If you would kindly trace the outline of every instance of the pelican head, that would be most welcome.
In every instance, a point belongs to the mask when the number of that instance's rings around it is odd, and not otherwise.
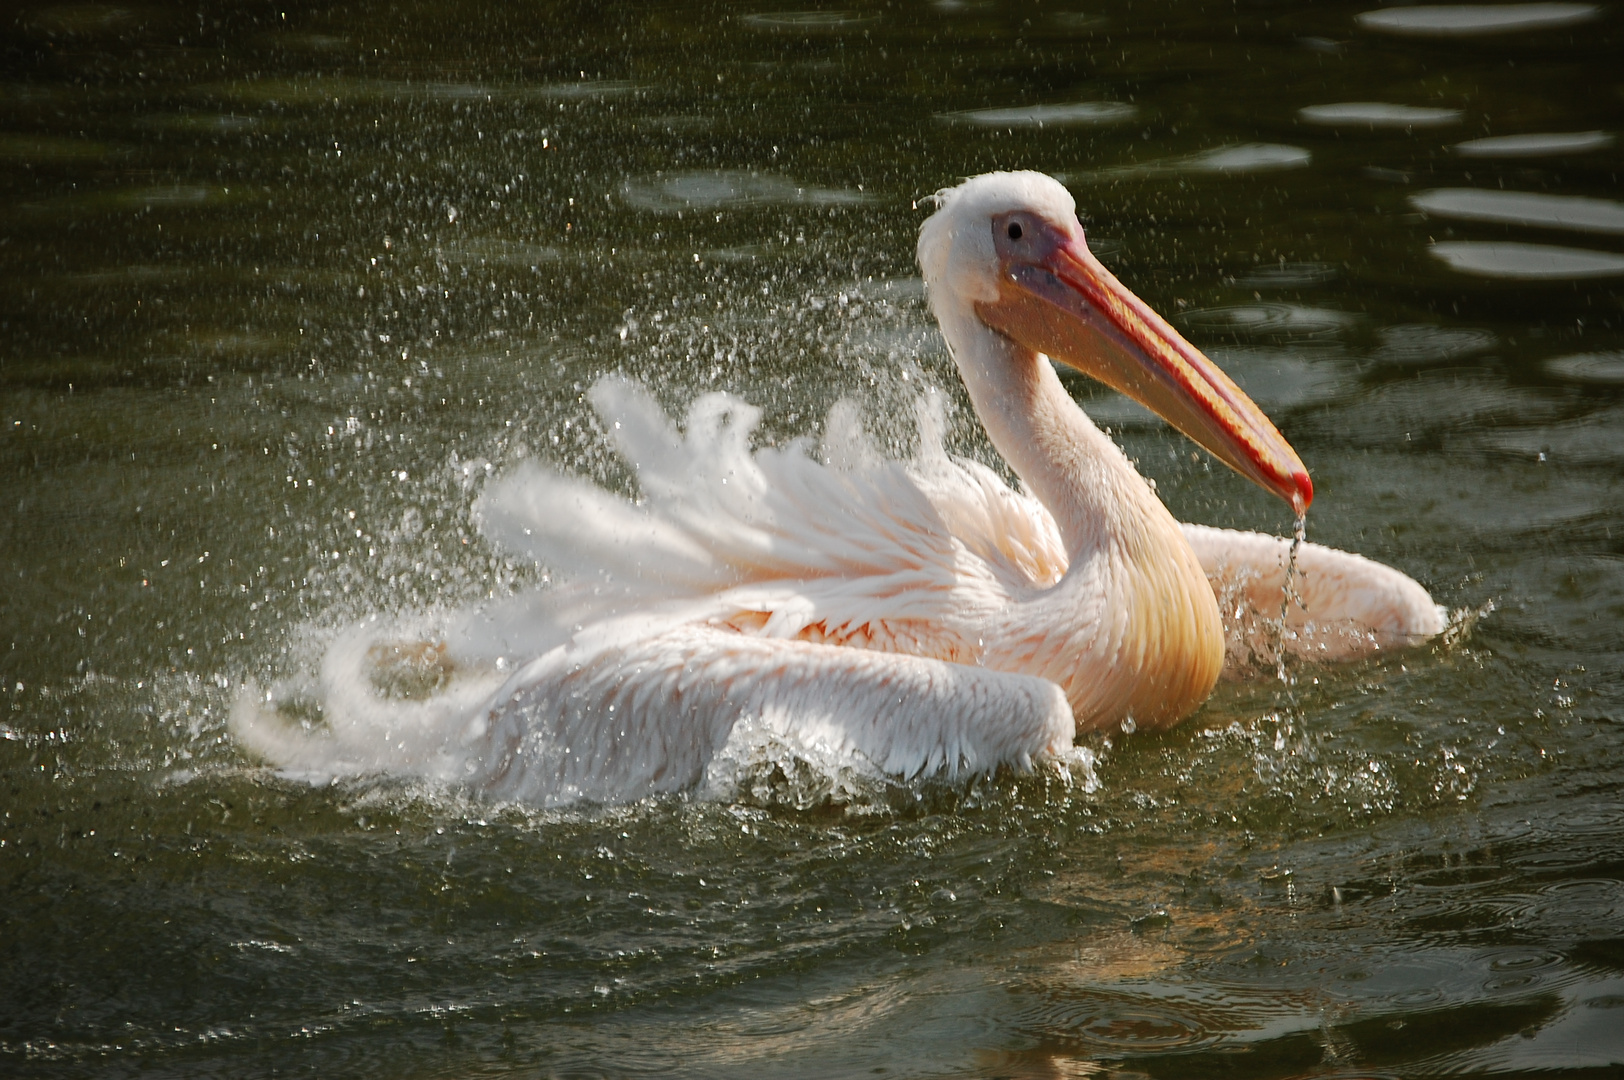
[[[1265,415],[1227,375],[1119,281],[1089,252],[1072,197],[1060,183],[1038,172],[989,173],[937,194],[938,210],[921,227],[917,254],[937,317],[946,330],[970,316],[1020,346],[1069,365],[1139,401],[1244,476],[1288,502],[1300,516],[1313,499],[1313,487],[1302,461]]]

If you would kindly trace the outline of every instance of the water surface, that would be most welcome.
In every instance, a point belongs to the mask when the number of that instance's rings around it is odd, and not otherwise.
[[[1616,6],[1146,3],[530,4],[178,5],[29,4],[6,18],[0,111],[0,1060],[7,1075],[704,1076],[1604,1076],[1624,1058],[1624,242],[1618,231],[1624,93]],[[1294,668],[1294,683],[1229,683],[1174,733],[1095,739],[1097,787],[1049,770],[952,785],[880,785],[765,756],[737,762],[694,797],[548,813],[380,779],[322,787],[267,769],[233,742],[225,718],[239,686],[306,671],[329,634],[356,617],[441,609],[539,586],[542,572],[484,544],[468,511],[485,480],[536,456],[625,491],[581,395],[608,371],[641,377],[671,409],[723,388],[765,407],[764,442],[811,434],[840,397],[861,402],[881,443],[907,454],[919,386],[947,390],[955,450],[991,462],[925,308],[911,249],[928,193],[988,168],[1035,168],[1069,178],[1096,253],[1247,386],[1301,452],[1316,481],[1311,537],[1400,566],[1462,616],[1448,641],[1343,669]],[[1079,380],[1069,385],[1187,520],[1287,530],[1282,510],[1139,410]]]

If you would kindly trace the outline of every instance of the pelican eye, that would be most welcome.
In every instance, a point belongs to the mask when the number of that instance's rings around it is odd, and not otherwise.
[[[1020,240],[1023,234],[1022,228],[1018,222],[1012,222],[1008,225],[1007,234],[1011,240]]]

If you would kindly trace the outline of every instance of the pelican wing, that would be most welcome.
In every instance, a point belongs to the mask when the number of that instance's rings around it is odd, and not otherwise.
[[[576,642],[537,659],[516,674],[469,729],[467,779],[497,796],[550,805],[577,801],[614,802],[693,787],[740,721],[750,720],[824,761],[856,758],[882,773],[907,778],[982,772],[1006,762],[1029,768],[1035,755],[1067,751],[1073,739],[1073,716],[1059,687],[1043,679],[922,658],[794,641],[773,641],[704,626],[685,626],[620,642]]]
[[[684,433],[677,430],[643,386],[610,377],[594,385],[590,397],[612,442],[636,474],[640,497],[636,503],[539,465],[524,466],[487,489],[476,508],[481,527],[489,537],[579,582],[589,582],[605,615],[675,598],[719,597],[736,610],[761,616],[750,632],[792,638],[817,625],[833,639],[862,627],[871,645],[903,625],[928,627],[949,640],[958,624],[1006,602],[1011,591],[1054,584],[1065,571],[1066,557],[1053,521],[1037,501],[1014,492],[990,469],[946,456],[927,417],[921,457],[911,464],[882,460],[870,450],[849,406],[831,411],[828,447],[839,468],[814,459],[800,440],[783,448],[750,449],[760,411],[726,394],[704,395],[690,407]],[[923,650],[951,654],[950,643]]]
[[[1311,543],[1303,543],[1297,554],[1298,577],[1293,586],[1302,603],[1288,604],[1284,645],[1288,651],[1306,658],[1336,661],[1354,659],[1386,647],[1403,647],[1423,642],[1444,630],[1446,616],[1421,585],[1403,573],[1361,556]],[[1263,641],[1272,631],[1268,624],[1280,618],[1291,541],[1258,533],[1184,524],[1184,532],[1218,596],[1233,659],[1238,645],[1242,652],[1262,652]]]

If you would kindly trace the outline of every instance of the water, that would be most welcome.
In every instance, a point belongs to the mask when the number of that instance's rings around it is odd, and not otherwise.
[[[1624,1059],[1624,663],[1624,409],[1618,13],[1610,5],[1516,4],[1511,14],[1345,5],[855,3],[817,10],[691,5],[30,5],[8,22],[0,79],[0,503],[0,1052],[8,1075],[906,1075],[910,1076],[1604,1074]],[[910,253],[923,195],[994,166],[1068,177],[1100,258],[1229,370],[1277,421],[1315,474],[1315,539],[1399,565],[1452,610],[1488,613],[1446,643],[1357,665],[1230,685],[1175,732],[1091,741],[1097,787],[1053,770],[916,788],[747,762],[728,789],[615,809],[544,813],[381,780],[317,787],[262,769],[224,727],[238,685],[295,673],[349,619],[437,609],[534,585],[540,573],[484,545],[467,514],[485,479],[537,455],[624,490],[581,394],[607,370],[643,378],[672,410],[718,387],[764,405],[767,442],[814,432],[835,399],[857,397],[892,452],[907,452],[918,386],[945,388],[955,449],[989,461],[926,313]],[[1183,518],[1285,532],[1285,512],[1123,400],[1070,382]]]

